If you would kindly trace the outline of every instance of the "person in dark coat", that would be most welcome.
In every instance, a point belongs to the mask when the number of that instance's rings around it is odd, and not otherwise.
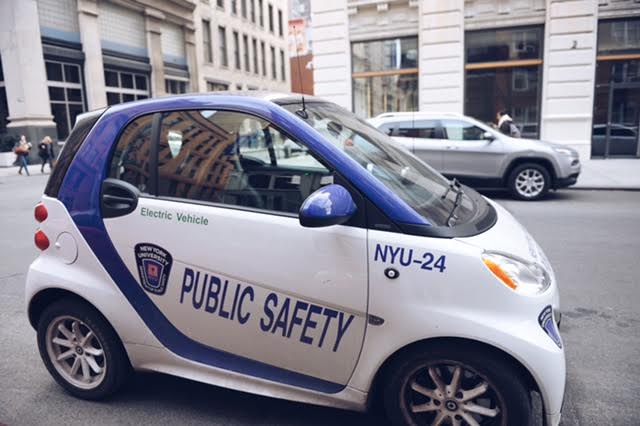
[[[519,129],[514,123],[511,117],[508,115],[506,110],[502,110],[497,113],[498,126],[497,126],[499,131],[504,134],[508,136],[518,138],[522,136]]]
[[[49,136],[45,136],[41,142],[38,146],[38,154],[42,162],[41,167],[41,173],[44,173],[44,166],[48,161],[51,171],[53,167],[53,160],[54,156],[53,149],[53,144],[52,140]]]

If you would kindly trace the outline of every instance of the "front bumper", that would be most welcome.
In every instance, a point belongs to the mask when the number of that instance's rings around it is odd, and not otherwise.
[[[579,176],[579,172],[578,172],[564,178],[557,178],[555,182],[555,187],[556,189],[569,187],[569,186],[573,185],[578,182],[577,181]]]

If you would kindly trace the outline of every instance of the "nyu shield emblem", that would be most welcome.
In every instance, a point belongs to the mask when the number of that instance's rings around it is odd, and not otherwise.
[[[149,292],[154,294],[161,295],[165,293],[172,264],[172,256],[164,249],[156,245],[148,243],[140,243],[135,246],[135,256],[141,284],[144,289]]]

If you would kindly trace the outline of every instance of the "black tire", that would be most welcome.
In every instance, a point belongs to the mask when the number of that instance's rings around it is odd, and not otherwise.
[[[552,177],[549,171],[545,166],[535,163],[524,163],[515,167],[508,176],[507,181],[508,189],[514,198],[527,201],[532,201],[542,199],[547,195],[552,183]],[[528,195],[518,188],[516,180],[523,173],[529,171],[537,176],[540,176],[544,180],[542,189],[538,192],[537,191],[531,195]]]
[[[37,330],[37,338],[40,355],[47,369],[59,385],[72,395],[82,399],[97,400],[105,398],[115,393],[126,381],[130,377],[132,369],[124,348],[118,336],[105,318],[93,307],[87,303],[77,298],[64,298],[54,302],[44,310],[38,321]],[[66,317],[71,317],[70,321],[79,320],[82,328],[93,332],[92,346],[98,345],[104,354],[93,358],[104,364],[105,369],[99,383],[92,388],[82,388],[69,381],[56,369],[50,356],[53,345],[47,346],[47,334],[49,326],[52,325],[52,330],[56,330],[52,323]],[[56,365],[60,368],[60,361]],[[70,359],[68,363],[74,363]]]
[[[418,425],[431,424],[441,412],[431,411],[416,414],[412,412],[410,405],[415,409],[420,405],[429,404],[432,409],[435,405],[446,416],[456,416],[465,404],[462,393],[444,394],[437,401],[413,390],[410,384],[415,383],[423,389],[437,389],[434,381],[429,377],[428,366],[436,367],[445,384],[451,383],[453,370],[457,365],[476,376],[462,374],[459,389],[465,393],[483,383],[488,383],[489,389],[481,396],[489,402],[484,402],[479,398],[469,399],[467,403],[483,404],[494,411],[493,416],[480,416],[473,419],[484,425],[531,425],[532,413],[530,394],[525,385],[521,373],[508,358],[497,351],[489,350],[477,345],[461,343],[459,344],[427,345],[417,346],[391,363],[387,372],[383,396],[386,414],[393,425]],[[459,414],[457,418],[462,424],[467,424]],[[450,425],[452,417],[444,417],[448,421]],[[465,415],[476,415],[465,411]]]

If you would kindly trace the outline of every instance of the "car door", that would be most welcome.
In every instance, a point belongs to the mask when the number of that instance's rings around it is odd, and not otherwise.
[[[150,300],[175,329],[213,360],[214,366],[297,386],[332,392],[340,390],[348,382],[359,356],[366,328],[367,270],[366,229],[352,226],[334,226],[326,228],[304,228],[299,224],[297,213],[302,201],[316,189],[333,182],[334,175],[300,143],[286,136],[265,120],[239,112],[221,111],[177,111],[161,115],[157,151],[153,144],[151,120],[147,117],[140,118],[126,128],[113,155],[110,178],[131,183],[141,191],[136,210],[132,213],[103,220],[108,232],[119,254]]]
[[[421,159],[440,172],[443,165],[443,154],[447,144],[446,140],[441,139],[437,120],[424,119],[393,122],[389,130],[392,137],[397,141],[401,143]]]
[[[443,130],[447,145],[443,158],[443,174],[452,177],[489,179],[499,177],[499,162],[504,155],[500,139],[486,139],[484,135],[486,130],[466,120],[454,118],[441,120]]]

